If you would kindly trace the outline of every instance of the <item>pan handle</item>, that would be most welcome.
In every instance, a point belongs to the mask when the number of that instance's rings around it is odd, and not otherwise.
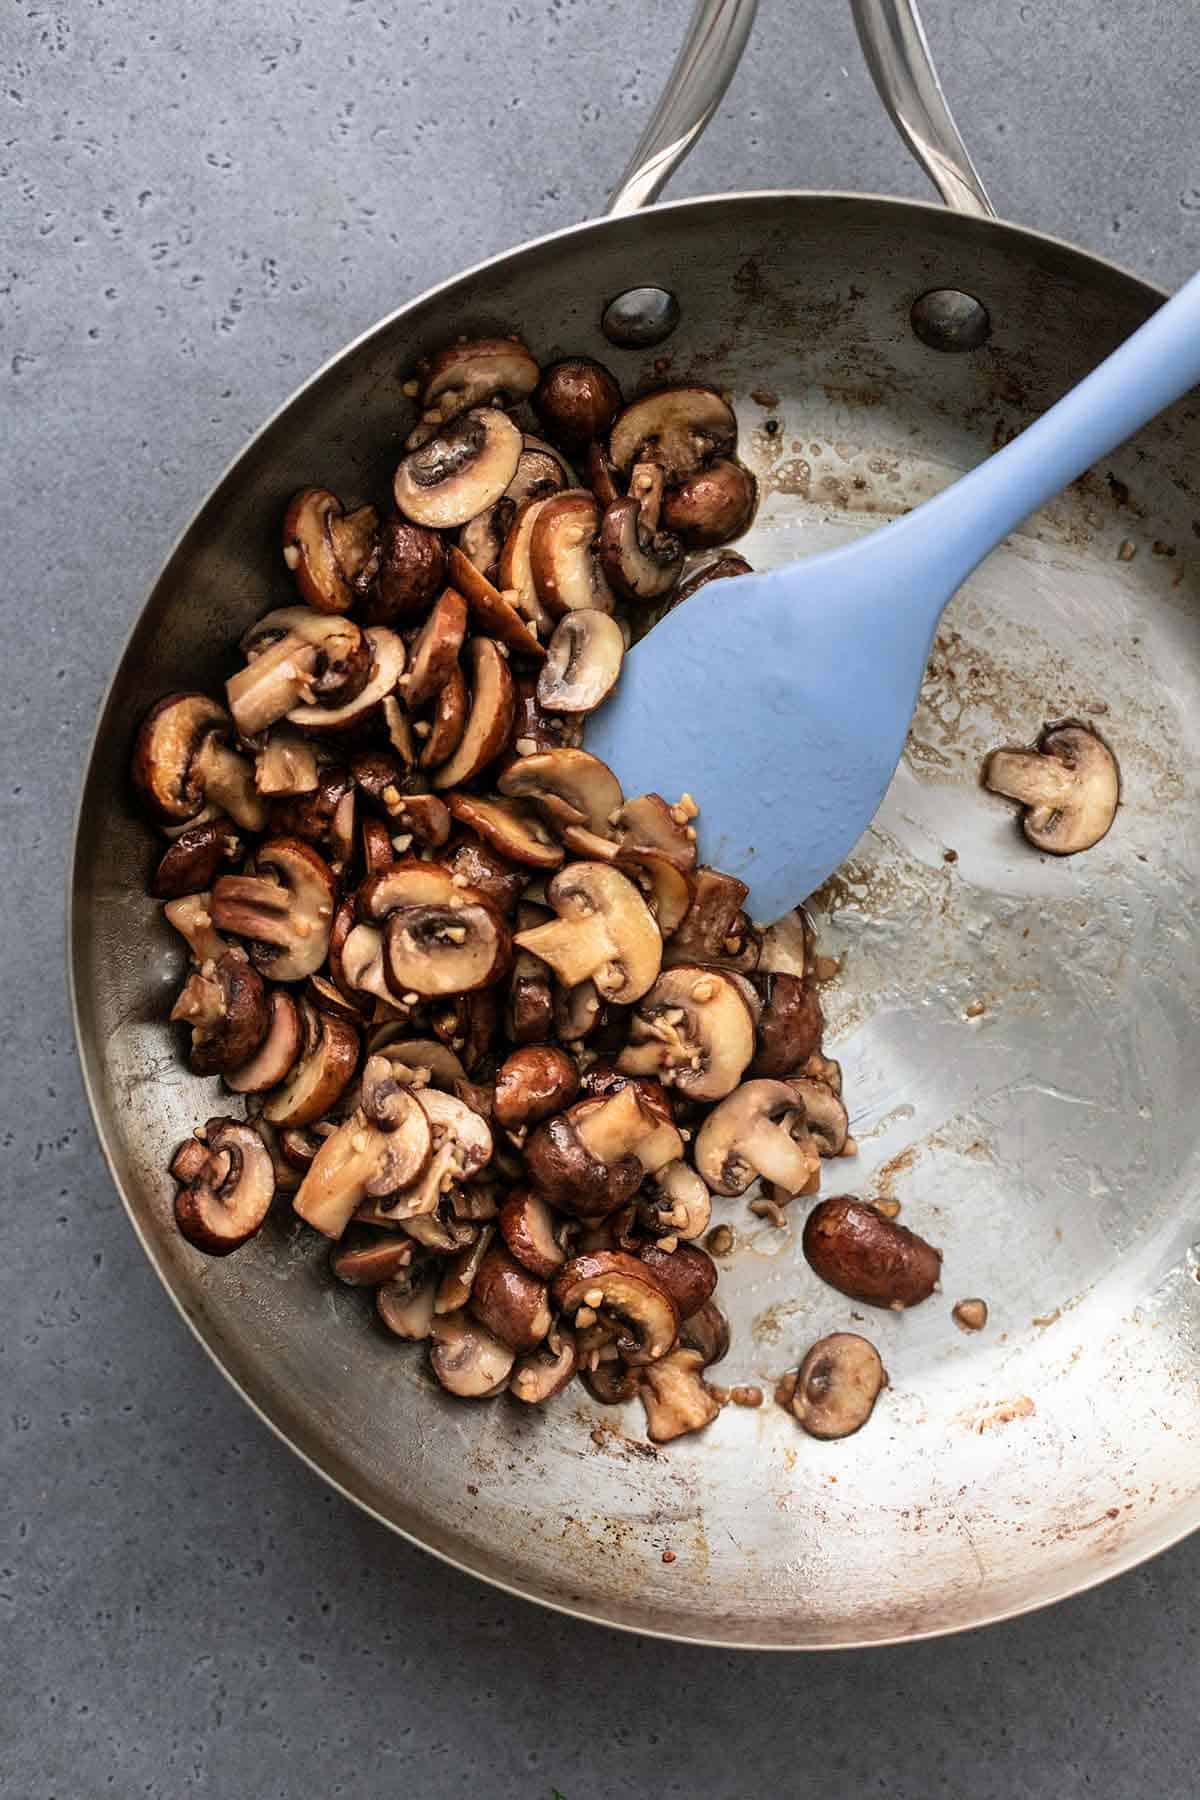
[[[877,91],[904,142],[952,210],[994,218],[995,211],[956,126],[935,69],[915,0],[851,0],[851,7],[863,52]],[[739,63],[756,14],[758,0],[698,0],[692,21],[663,93],[607,206],[608,216],[627,216],[653,201],[709,123]]]
[[[950,209],[977,216],[996,217],[994,208],[956,126],[933,62],[915,0],[851,0],[851,9],[865,60],[879,95],[900,136]]]

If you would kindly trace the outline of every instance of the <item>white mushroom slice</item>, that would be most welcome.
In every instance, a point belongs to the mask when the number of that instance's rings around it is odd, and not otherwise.
[[[226,682],[226,693],[230,711],[242,738],[253,738],[280,719],[297,711],[324,711],[316,702],[319,695],[333,702],[352,699],[368,679],[371,649],[361,628],[350,619],[297,606],[275,610],[261,619],[241,641],[249,660],[246,666]],[[306,700],[315,703],[302,708],[298,703]]]
[[[440,1315],[458,1311],[467,1305],[481,1263],[491,1241],[494,1228],[485,1224],[474,1243],[457,1253],[446,1265],[437,1289],[433,1312]]]
[[[704,1428],[719,1415],[720,1405],[702,1378],[704,1360],[701,1352],[688,1348],[679,1348],[646,1367],[642,1374],[638,1391],[645,1410],[648,1438],[654,1443],[666,1443]]]
[[[422,1073],[429,1082],[446,1090],[453,1090],[455,1082],[467,1080],[465,1067],[454,1051],[436,1039],[413,1039],[404,1035],[407,1028],[402,1022],[382,1026],[369,1037],[367,1047],[368,1055],[384,1055],[394,1067],[406,1070],[412,1080]]]
[[[823,1083],[802,1077],[788,1079],[787,1084],[795,1092],[803,1107],[808,1128],[822,1157],[835,1157],[841,1154],[847,1143],[849,1124],[847,1110],[842,1100]]]
[[[212,896],[210,892],[200,892],[166,903],[163,908],[164,916],[170,925],[183,936],[188,945],[193,961],[199,965],[209,961],[217,962],[229,947],[228,941],[214,927],[211,914]]]
[[[757,970],[763,974],[786,974],[802,980],[812,978],[816,965],[815,931],[806,910],[803,906],[793,908],[764,932]]]
[[[263,1115],[272,1126],[294,1128],[316,1122],[333,1108],[351,1082],[358,1062],[359,1038],[355,1026],[341,1018],[320,1012],[302,999],[299,1008],[304,1031],[304,1051],[282,1084],[271,1094],[263,1108]]]
[[[635,401],[622,412],[612,428],[609,451],[616,468],[624,473],[636,462],[654,462],[663,468],[669,484],[677,484],[711,458],[730,454],[736,445],[737,425],[733,411],[716,391],[698,385],[665,388]]]
[[[702,1178],[683,1159],[676,1159],[657,1170],[652,1179],[655,1204],[653,1224],[658,1232],[677,1236],[681,1241],[696,1241],[707,1232],[711,1218],[711,1195]]]
[[[534,627],[539,636],[548,636],[552,629],[555,615],[546,609],[539,597],[532,570],[531,547],[534,529],[544,507],[550,503],[545,496],[526,499],[518,506],[502,546],[497,565],[497,583],[504,596]]]
[[[405,1341],[415,1342],[427,1339],[431,1332],[437,1286],[434,1276],[435,1264],[430,1261],[414,1264],[397,1278],[383,1283],[376,1290],[376,1305],[379,1318],[389,1332]]]
[[[456,418],[423,445],[409,453],[399,465],[394,478],[394,495],[398,509],[414,523],[439,529],[460,526],[498,501],[515,475],[522,448],[521,432],[503,412],[493,408],[476,408]]]
[[[544,1404],[563,1390],[575,1374],[579,1360],[575,1336],[564,1326],[553,1327],[544,1347],[520,1357],[509,1381],[509,1390],[515,1398],[529,1405]]]
[[[494,402],[509,406],[529,397],[537,385],[540,371],[536,362],[525,346],[515,339],[495,338],[473,340],[446,348],[431,360],[422,390],[422,418],[406,439],[406,448],[418,448],[436,435],[438,427],[467,409]]]
[[[800,1193],[819,1168],[819,1154],[791,1088],[786,1082],[763,1079],[746,1082],[716,1106],[705,1121],[694,1143],[695,1167],[711,1190],[727,1196],[741,1195],[757,1176],[774,1184],[790,1197]]]
[[[614,859],[616,866],[636,882],[643,894],[663,937],[668,937],[680,926],[692,903],[693,892],[690,880],[673,862],[655,852],[647,851],[623,852],[619,851]],[[564,842],[569,842],[569,830],[564,836]]]
[[[433,786],[439,790],[461,785],[475,777],[504,751],[512,732],[516,705],[515,687],[507,661],[495,642],[485,636],[471,639],[468,655],[472,706],[456,752],[432,774]]]
[[[291,994],[278,988],[270,994],[268,1002],[270,1020],[266,1037],[249,1062],[224,1074],[225,1086],[238,1093],[262,1093],[283,1082],[301,1055],[304,1036],[300,1012]]]
[[[489,846],[506,859],[530,868],[552,870],[562,866],[565,853],[532,806],[509,800],[465,794],[450,794],[447,804],[454,818],[471,828]]]
[[[175,1198],[175,1217],[181,1233],[196,1247],[212,1255],[226,1255],[253,1236],[262,1225],[275,1193],[275,1176],[271,1156],[260,1135],[249,1125],[232,1119],[216,1118],[207,1121],[203,1143],[193,1137],[182,1146],[172,1163],[172,1172],[182,1184]]]
[[[288,721],[313,735],[334,734],[351,729],[366,720],[394,690],[405,668],[406,654],[403,640],[394,632],[384,627],[370,627],[364,633],[371,655],[370,671],[366,683],[353,698],[340,705],[324,706],[307,704],[293,707],[287,714]]]
[[[490,1398],[505,1390],[515,1359],[515,1353],[496,1338],[483,1326],[463,1313],[453,1313],[434,1318],[432,1328],[433,1347],[430,1358],[431,1367],[440,1384],[451,1393],[463,1398]]]
[[[616,813],[613,823],[622,853],[633,855],[646,850],[664,857],[685,874],[690,874],[697,866],[696,835],[689,836],[686,816],[678,806],[673,812],[660,795],[651,793],[635,797],[624,802]]]
[[[585,715],[599,707],[615,687],[624,657],[624,640],[619,623],[603,611],[582,609],[565,614],[555,628],[537,684],[538,704],[546,711]]]
[[[325,1236],[339,1238],[361,1204],[370,1196],[389,1195],[412,1183],[432,1156],[432,1139],[428,1116],[413,1097],[407,1095],[403,1121],[387,1132],[372,1126],[361,1111],[355,1113],[325,1139],[312,1162],[292,1203],[297,1214]]]
[[[599,564],[597,542],[602,512],[593,494],[587,489],[573,489],[542,502],[531,527],[528,554],[531,578],[541,605],[556,619],[576,608],[612,613],[615,600]]]
[[[542,498],[576,486],[576,477],[565,457],[549,442],[530,434],[525,434],[517,472],[503,498],[517,505],[528,498]]]
[[[384,928],[385,973],[395,997],[411,993],[426,998],[472,993],[501,979],[511,965],[512,939],[503,918],[486,900],[468,890],[454,890],[452,899],[401,905],[389,913]]]
[[[656,1077],[695,1101],[714,1102],[732,1093],[753,1058],[755,1046],[754,1022],[748,1006],[732,980],[724,972],[692,965],[681,965],[663,972],[634,1013],[628,1044],[616,1062],[622,1073]]]
[[[212,890],[211,915],[217,928],[250,939],[250,956],[259,972],[281,982],[300,981],[319,970],[328,952],[334,908],[335,888],[331,869],[310,845],[296,838],[277,838],[264,843],[256,853],[257,874],[221,876]]]
[[[313,747],[298,733],[276,725],[255,757],[255,786],[262,796],[294,795],[312,792],[318,785],[318,766]]]
[[[617,501],[605,511],[600,532],[600,562],[608,581],[624,599],[635,602],[659,598],[671,590],[683,569],[684,553],[680,541],[668,532],[648,532],[643,525],[637,501],[627,497]]]
[[[382,1001],[394,1003],[395,996],[388,984],[385,972],[383,932],[373,925],[361,924],[353,927],[344,941],[340,954],[343,977],[350,988],[369,994]]]
[[[1114,820],[1120,797],[1120,777],[1115,756],[1093,730],[1070,721],[1045,728],[1035,750],[995,750],[984,765],[984,782],[989,790],[1020,803],[1025,810],[1020,823],[1026,839],[1038,849],[1064,857],[1091,848],[1104,837]]]
[[[547,900],[559,916],[554,921],[518,934],[514,942],[549,964],[561,982],[570,988],[590,978],[605,999],[631,1005],[653,985],[661,966],[662,938],[651,914],[635,885],[613,868],[598,862],[579,862],[560,870],[547,885]]]
[[[623,798],[618,780],[605,763],[582,749],[562,748],[525,755],[503,772],[497,784],[501,792],[509,797],[532,799],[539,804],[553,823],[582,825],[602,836],[609,835],[609,817],[621,806]]]

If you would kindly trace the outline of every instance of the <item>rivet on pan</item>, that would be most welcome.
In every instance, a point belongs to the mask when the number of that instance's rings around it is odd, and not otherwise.
[[[614,297],[605,308],[601,323],[604,334],[614,346],[636,349],[652,347],[662,342],[675,330],[680,318],[680,308],[676,297],[667,290],[649,286],[630,289]]]
[[[988,340],[991,328],[989,314],[981,302],[965,292],[948,288],[930,290],[918,298],[911,307],[910,319],[914,334],[929,348],[943,352],[960,352],[978,349]]]

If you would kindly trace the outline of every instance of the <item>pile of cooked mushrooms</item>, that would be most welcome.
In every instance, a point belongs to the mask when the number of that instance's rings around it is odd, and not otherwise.
[[[768,1211],[818,1192],[822,1160],[853,1154],[838,1064],[825,1058],[812,929],[799,912],[765,931],[745,915],[746,886],[699,861],[693,800],[624,795],[611,770],[581,747],[582,721],[611,691],[644,613],[748,567],[729,551],[688,569],[688,552],[720,550],[750,522],[756,483],[736,457],[736,418],[722,395],[701,386],[672,386],[626,403],[609,371],[580,357],[543,370],[518,340],[463,341],[430,360],[414,389],[422,411],[396,471],[389,516],[312,487],[294,497],[283,521],[283,558],[297,592],[247,631],[223,704],[201,693],[172,693],[151,710],[136,740],[134,782],[168,841],[150,885],[191,956],[171,1017],[190,1032],[190,1067],[245,1099],[246,1119],[215,1115],[173,1157],[178,1227],[197,1249],[224,1256],[256,1233],[279,1192],[328,1240],[336,1279],[373,1290],[379,1321],[400,1339],[429,1342],[433,1374],[454,1395],[545,1403],[578,1375],[602,1402],[642,1395],[655,1442],[706,1426],[721,1403],[702,1375],[728,1344],[706,1236],[715,1197],[737,1199],[758,1182]],[[880,1305],[913,1305],[937,1283],[939,1253],[857,1200],[825,1200],[809,1218],[804,1240],[811,1265],[841,1291]],[[837,1437],[863,1423],[885,1376],[864,1340],[841,1334],[810,1351],[788,1403],[806,1430]],[[544,436],[518,421],[528,404]]]

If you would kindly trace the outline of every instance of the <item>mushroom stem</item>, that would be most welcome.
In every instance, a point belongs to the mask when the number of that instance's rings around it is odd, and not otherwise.
[[[185,938],[194,961],[198,964],[218,959],[229,946],[227,941],[214,927],[211,915],[211,892],[204,891],[168,902],[163,910],[168,923]]]
[[[229,708],[243,738],[257,735],[290,711],[303,695],[316,671],[319,653],[318,645],[307,642],[296,633],[289,632],[253,659],[227,682],[226,691]]]
[[[987,785],[993,791],[1028,806],[1049,810],[1062,806],[1073,799],[1078,785],[1072,773],[1051,758],[1034,751],[1017,751],[997,750],[990,755],[987,768]]]
[[[208,734],[193,761],[194,771],[203,785],[206,800],[226,813],[246,830],[261,831],[266,827],[267,805],[255,789],[252,766],[248,760],[224,744],[213,734]]]
[[[740,1139],[739,1148],[764,1181],[776,1184],[789,1195],[796,1194],[819,1165],[819,1156],[810,1139],[796,1140],[791,1136],[783,1122],[775,1123],[765,1116],[755,1120]]]
[[[519,934],[515,941],[521,946],[551,965],[558,978],[565,986],[572,987],[582,982],[613,957],[614,946],[603,915],[598,912],[589,918],[558,919]]]
[[[169,1016],[172,1022],[183,1022],[202,1032],[214,1030],[225,1016],[225,1002],[220,985],[202,970],[193,973],[184,984]]]
[[[590,1115],[580,1119],[577,1125],[577,1136],[584,1147],[605,1164],[611,1164],[632,1150],[657,1129],[660,1121],[649,1116],[640,1101],[636,1088],[631,1084]]]

